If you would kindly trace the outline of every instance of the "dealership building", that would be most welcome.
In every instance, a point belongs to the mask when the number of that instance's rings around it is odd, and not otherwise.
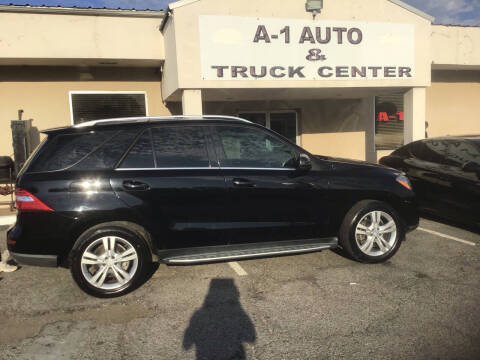
[[[0,11],[0,155],[12,155],[11,120],[18,119],[19,110],[23,110],[23,119],[33,119],[32,126],[35,131],[74,124],[94,119],[113,117],[216,114],[240,116],[274,129],[312,153],[374,161],[405,143],[426,137],[480,133],[480,119],[476,111],[480,100],[480,27],[432,25],[433,17],[398,0],[326,0],[322,1],[290,0],[183,0],[172,3],[166,11],[153,11],[1,5]]]

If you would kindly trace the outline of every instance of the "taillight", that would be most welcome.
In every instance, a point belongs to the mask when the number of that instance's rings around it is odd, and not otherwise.
[[[55,211],[28,191],[21,189],[16,189],[15,193],[16,199],[16,206],[18,210],[27,211]]]

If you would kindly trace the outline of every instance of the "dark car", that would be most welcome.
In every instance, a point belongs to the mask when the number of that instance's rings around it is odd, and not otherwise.
[[[389,156],[381,158],[380,163],[406,172],[408,177],[412,182],[413,189],[417,196],[420,210],[428,214],[462,223],[476,226],[480,225],[480,136],[458,136],[454,137],[431,138],[414,142],[397,149]]]
[[[86,293],[102,297],[118,296],[139,286],[146,278],[153,261],[174,265],[300,253],[341,247],[346,254],[355,260],[372,263],[385,261],[397,251],[407,231],[418,226],[415,198],[407,179],[400,171],[365,163],[312,155],[281,136],[263,127],[238,118],[206,116],[197,118],[185,117],[119,119],[87,122],[76,126],[44,131],[49,136],[21,170],[16,184],[17,222],[8,232],[8,247],[14,259],[23,264],[54,266],[68,265],[76,282]]]

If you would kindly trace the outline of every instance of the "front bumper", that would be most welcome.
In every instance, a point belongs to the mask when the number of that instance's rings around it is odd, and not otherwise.
[[[11,257],[19,264],[36,266],[49,267],[54,267],[58,266],[58,257],[54,255],[44,255],[24,254],[20,253],[10,252]]]
[[[413,231],[417,229],[419,225],[418,221],[416,224],[411,224],[406,226],[406,231],[407,233]]]

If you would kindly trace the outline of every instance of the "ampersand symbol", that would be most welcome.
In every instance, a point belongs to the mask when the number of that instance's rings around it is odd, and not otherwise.
[[[319,49],[310,49],[308,52],[309,55],[306,56],[306,59],[310,61],[315,61],[324,60],[327,58],[323,55],[321,55],[321,50]]]

